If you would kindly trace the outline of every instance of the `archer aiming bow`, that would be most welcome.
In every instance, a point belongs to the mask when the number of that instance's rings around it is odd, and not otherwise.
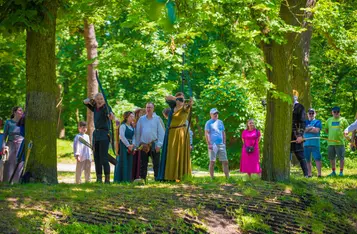
[[[114,129],[112,121],[108,118],[107,120],[109,132],[109,137],[111,145],[112,150],[115,156],[117,156],[118,155],[115,149],[116,149],[114,141],[114,132],[113,134]],[[103,88],[101,83],[99,79],[98,72],[97,70],[96,72],[96,79],[98,83],[99,88],[103,96],[106,106],[107,113],[109,114],[111,113],[111,109],[109,105]],[[115,161],[112,159],[108,160],[113,163]],[[108,156],[110,156],[109,153]]]

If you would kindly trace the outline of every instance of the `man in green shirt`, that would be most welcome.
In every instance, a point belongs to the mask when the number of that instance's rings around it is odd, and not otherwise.
[[[349,125],[346,119],[340,116],[340,107],[336,106],[332,108],[332,117],[327,120],[324,130],[328,135],[328,139],[329,139],[334,141],[328,141],[328,157],[329,157],[332,169],[332,173],[328,176],[336,176],[335,167],[336,169],[336,154],[340,161],[340,176],[343,176],[344,158],[345,153],[344,136],[344,129]]]

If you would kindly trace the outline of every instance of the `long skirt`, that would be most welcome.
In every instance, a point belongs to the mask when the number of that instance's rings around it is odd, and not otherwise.
[[[3,181],[5,182],[9,182],[11,177],[15,170],[17,162],[17,153],[21,145],[21,142],[23,141],[10,141],[6,144],[9,148],[9,157],[5,163],[4,164]],[[23,166],[23,161],[21,161],[18,166],[14,176],[12,182],[16,183],[19,182],[20,177]]]

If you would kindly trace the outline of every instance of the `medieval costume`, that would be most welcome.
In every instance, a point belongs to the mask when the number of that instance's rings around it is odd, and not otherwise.
[[[165,134],[162,148],[161,155],[159,170],[159,173],[158,180],[164,180],[165,176],[165,170],[167,157],[168,141],[169,132],[169,128],[171,124],[172,119],[172,115],[174,111],[174,108],[176,104],[176,102],[172,100],[170,101],[165,101],[169,104],[170,108],[170,112],[168,113],[167,124],[165,131]]]
[[[291,140],[294,141],[299,137],[302,137],[304,133],[305,129],[305,117],[306,115],[304,106],[296,101],[294,105],[293,111],[292,130]],[[303,172],[304,176],[308,176],[308,173],[306,161],[304,155],[304,150],[303,143],[292,142],[291,145],[291,149],[290,151],[296,155],[296,157],[300,163],[301,168]]]
[[[126,124],[126,123],[122,123],[120,127],[120,148],[119,146],[120,152],[118,157],[117,155],[117,164],[115,168],[114,177],[114,182],[131,182],[133,179],[132,175],[133,159],[133,152],[128,151],[128,146],[132,144],[133,143],[134,135],[134,128],[131,126]]]
[[[133,156],[132,176],[132,180],[140,179],[141,160],[141,150],[135,150],[132,156]],[[139,108],[134,112],[135,120],[133,124],[134,124],[134,128],[136,127],[136,123],[137,123],[140,117],[146,114],[146,112],[145,108]]]
[[[108,154],[110,139],[109,131],[110,127],[110,123],[108,117],[109,113],[112,113],[111,109],[106,106],[106,104],[98,108],[93,103],[91,104],[85,104],[94,114],[94,125],[95,129],[93,133],[92,139],[94,151],[94,158],[96,174],[97,178],[97,182],[102,182],[103,167],[104,168],[105,180],[106,183],[109,183],[110,175],[110,168],[108,158]]]
[[[20,128],[21,127],[17,126],[17,122],[12,119],[6,121],[4,129],[4,137],[3,142],[7,139],[7,143],[6,144],[9,148],[9,156],[7,160],[4,164],[3,181],[9,182],[12,174],[13,174],[16,167],[17,161],[17,155],[19,150],[21,146],[21,144],[24,139],[20,132]],[[14,182],[18,182],[20,178],[21,170],[17,170],[14,176],[13,181]],[[18,167],[18,168],[22,168],[23,167],[23,163],[22,161]]]
[[[159,168],[164,170],[164,180],[181,180],[185,176],[191,176],[192,168],[191,170],[190,147],[190,142],[189,133],[188,129],[187,122],[188,117],[192,107],[188,105],[184,105],[174,112],[173,104],[168,103],[172,109],[169,115],[169,122],[167,134],[167,152],[166,159],[163,151],[163,158],[161,159],[165,161],[165,168]]]

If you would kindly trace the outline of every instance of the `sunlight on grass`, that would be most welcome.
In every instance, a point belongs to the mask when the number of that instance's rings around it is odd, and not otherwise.
[[[261,216],[257,214],[244,214],[244,212],[242,208],[235,210],[236,220],[236,221],[240,228],[244,231],[257,231],[270,232],[271,230],[270,226],[269,226],[265,224],[263,219],[262,216]]]
[[[252,188],[248,187],[249,188],[245,188],[243,192],[244,195],[250,197],[255,197],[259,195],[259,192],[256,190]]]
[[[73,156],[73,145],[72,147],[73,142],[68,140],[58,139],[57,140],[57,158],[59,163],[71,163],[75,164],[75,160]]]
[[[280,204],[280,203],[277,198],[278,197],[270,198],[267,197],[263,200],[268,203]]]
[[[72,209],[69,205],[65,204],[63,205],[58,206],[60,207],[55,208],[55,211],[60,212],[63,216],[64,218],[71,217],[72,215]]]
[[[95,191],[92,189],[86,188],[82,188],[77,187],[70,189],[75,192],[84,192],[91,193]]]
[[[290,181],[282,183],[275,183],[263,181],[258,178],[249,178],[241,174],[232,175],[228,180],[222,174],[213,180],[208,176],[204,176],[187,178],[178,183],[174,182],[155,182],[151,173],[148,183],[141,185],[132,183],[108,184],[91,183],[78,185],[61,183],[56,185],[30,184],[3,185],[0,189],[1,206],[11,214],[7,220],[6,227],[17,227],[9,230],[14,233],[33,233],[40,229],[48,233],[66,233],[70,232],[85,233],[103,233],[107,230],[120,233],[165,232],[186,233],[196,229],[201,230],[210,230],[210,223],[206,222],[206,214],[213,211],[223,215],[231,220],[237,220],[234,224],[239,231],[267,233],[277,230],[283,232],[293,229],[298,232],[324,233],[328,229],[333,231],[340,230],[350,230],[357,221],[357,209],[352,205],[357,203],[357,181],[356,170],[348,169],[345,177],[307,179],[299,175],[292,175]],[[272,220],[279,218],[276,213],[290,218],[286,220],[286,224],[291,226],[283,226],[279,229],[273,228]],[[74,180],[74,172],[58,172],[59,176],[65,180]],[[139,221],[138,225],[130,222],[133,220]],[[181,210],[180,214],[175,213],[175,210]],[[16,209],[20,204],[21,210]]]
[[[285,187],[284,193],[289,194],[291,194],[292,190],[292,186],[288,185],[286,186]]]
[[[29,210],[21,210],[17,212],[16,213],[16,217],[20,218],[24,218],[24,217],[33,215],[34,213],[33,211]]]

